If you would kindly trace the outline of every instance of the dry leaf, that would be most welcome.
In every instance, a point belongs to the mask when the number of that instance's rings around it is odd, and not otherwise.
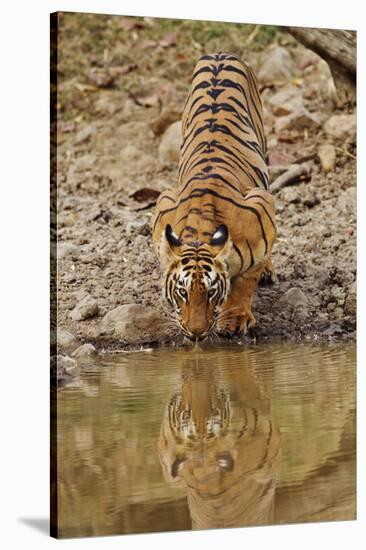
[[[305,60],[299,65],[299,67],[301,70],[305,70],[307,67],[318,64],[318,61],[320,61],[316,58],[309,58]]]
[[[130,63],[119,66],[115,66],[109,68],[109,72],[113,77],[121,75],[125,75],[136,69],[137,69],[138,65],[134,63]]]
[[[183,53],[178,53],[176,56],[176,60],[181,62],[182,61],[186,61],[187,59],[186,55],[182,54]]]
[[[165,48],[169,47],[174,46],[177,44],[177,33],[175,32],[167,32],[159,42],[159,46]]]
[[[75,131],[76,127],[76,122],[74,121],[69,121],[62,124],[61,128],[61,132],[64,133],[69,133]]]
[[[109,72],[104,69],[100,69],[95,68],[91,69],[89,75],[89,79],[93,84],[99,88],[105,88],[109,87],[113,84],[114,80],[114,78]]]
[[[147,39],[143,40],[136,46],[140,49],[149,49],[157,46],[157,42],[153,40]]]
[[[271,165],[288,165],[292,164],[296,160],[294,156],[285,152],[277,150],[275,150],[269,153],[269,160],[268,164]]]
[[[156,204],[156,200],[152,200],[154,201],[148,201],[144,203],[142,203],[137,206],[131,207],[131,210],[135,211],[139,211],[151,208],[155,206]]]
[[[156,201],[160,194],[160,192],[154,189],[150,188],[141,188],[128,196],[138,202],[147,202]]]
[[[78,90],[84,93],[86,91],[96,91],[97,89],[97,87],[86,84],[84,84],[76,82],[74,85]]]
[[[154,119],[149,123],[149,127],[153,132],[155,136],[159,136],[163,134],[166,129],[173,123],[181,119],[182,114],[181,110],[174,109],[168,108],[161,113]]]
[[[159,98],[157,94],[152,94],[148,95],[140,94],[137,95],[131,94],[132,99],[136,102],[137,105],[145,107],[150,107],[157,106],[159,103]]]
[[[99,56],[95,54],[92,54],[89,59],[91,65],[101,65],[101,61]]]
[[[144,27],[143,23],[135,18],[131,17],[125,17],[127,18],[122,18],[119,23],[122,28],[127,31],[130,31],[134,29],[140,29],[144,28]]]

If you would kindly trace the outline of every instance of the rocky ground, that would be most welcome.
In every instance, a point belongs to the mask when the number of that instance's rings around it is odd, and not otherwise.
[[[206,51],[234,51],[255,68],[258,77],[263,99],[271,178],[276,188],[278,236],[273,255],[279,281],[272,288],[258,288],[253,310],[258,321],[251,338],[334,338],[355,336],[356,302],[356,114],[337,108],[336,92],[328,67],[317,55],[299,45],[288,35],[273,28],[248,25],[188,22],[72,14],[60,14],[59,26],[57,167],[58,189],[58,298],[58,349],[86,356],[100,350],[163,343],[177,346],[183,341],[179,335],[170,333],[164,321],[166,314],[161,294],[159,265],[152,249],[151,226],[156,195],[176,182],[180,139],[179,120],[195,61]],[[277,184],[282,173],[286,185]]]

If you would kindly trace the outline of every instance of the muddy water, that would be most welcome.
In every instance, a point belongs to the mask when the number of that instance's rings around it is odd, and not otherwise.
[[[69,537],[173,530],[354,519],[356,491],[355,480],[355,344],[350,344],[264,344],[244,347],[240,346],[210,347],[196,351],[183,349],[109,355],[82,365],[78,379],[58,390],[58,500],[60,537]]]

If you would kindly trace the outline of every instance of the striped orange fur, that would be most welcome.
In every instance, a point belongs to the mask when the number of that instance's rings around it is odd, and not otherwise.
[[[270,256],[276,233],[274,199],[269,190],[268,170],[265,159],[265,142],[261,101],[255,76],[252,70],[233,54],[217,53],[201,57],[195,68],[182,119],[182,143],[177,186],[161,194],[157,204],[152,237],[164,272],[164,293],[175,311],[182,330],[190,339],[203,339],[214,329],[230,334],[246,330],[256,323],[251,308],[255,288],[263,274],[271,280],[274,276]]]

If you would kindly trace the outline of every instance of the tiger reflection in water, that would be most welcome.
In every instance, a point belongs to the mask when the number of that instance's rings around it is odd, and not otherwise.
[[[279,431],[272,422],[270,408],[270,397],[271,377],[261,381],[252,364],[248,365],[247,353],[230,354],[206,353],[190,353],[182,369],[181,390],[172,396],[167,405],[161,428],[158,450],[164,476],[167,482],[185,485],[193,529],[221,528],[271,524],[273,520],[273,510],[277,471],[279,467],[281,443]]]

